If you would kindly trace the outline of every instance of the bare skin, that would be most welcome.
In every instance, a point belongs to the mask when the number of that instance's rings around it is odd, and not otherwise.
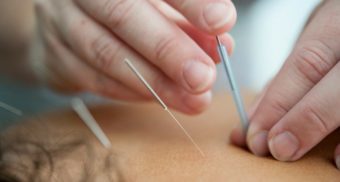
[[[240,181],[336,181],[340,178],[340,174],[331,160],[336,141],[340,136],[336,132],[301,160],[291,163],[282,163],[270,157],[264,158],[255,156],[245,149],[236,147],[228,142],[229,133],[238,120],[236,111],[231,98],[225,94],[219,94],[215,98],[210,109],[204,114],[194,117],[190,117],[176,113],[176,115],[200,146],[205,154],[205,158],[194,148],[179,128],[158,104],[145,104],[114,106],[110,105],[91,107],[91,111],[98,122],[112,142],[112,147],[109,151],[103,147],[74,112],[68,111],[53,113],[21,123],[11,129],[7,130],[2,141],[15,145],[17,141],[30,141],[39,145],[51,153],[55,171],[51,172],[47,162],[43,163],[37,173],[45,181],[80,181],[84,175],[83,171],[92,172],[86,177],[92,181]],[[12,157],[6,162],[12,164],[12,169],[16,169],[22,165],[28,166],[33,162],[35,150],[31,149],[28,156],[26,147],[22,147],[20,152],[12,154],[8,151],[4,154]],[[11,173],[19,175],[27,174],[12,170]],[[251,100],[251,96],[246,98],[247,104]],[[48,176],[52,176],[50,180],[46,180]],[[43,157],[39,160],[47,161]],[[17,146],[26,146],[22,143]]]
[[[172,107],[186,114],[198,114],[205,110],[211,101],[210,89],[215,79],[216,72],[215,68],[216,46],[213,36],[230,30],[236,21],[236,11],[230,0],[188,0],[181,1],[175,0],[160,1],[156,0],[125,0],[121,1],[103,0],[98,1],[84,0],[43,0],[25,1],[25,4],[10,0],[0,2],[0,7],[7,16],[2,16],[0,27],[1,51],[0,72],[14,77],[41,83],[63,92],[71,92],[88,91],[112,98],[137,101],[151,99],[152,97],[134,75],[128,72],[122,60],[126,57],[134,61],[143,74],[164,100]],[[270,153],[277,159],[283,161],[297,161],[327,136],[339,127],[340,121],[338,96],[340,92],[338,81],[339,73],[340,48],[339,39],[340,2],[336,0],[325,0],[313,15],[284,66],[268,87],[250,113],[251,124],[247,135],[236,129],[232,135],[232,141],[239,146],[247,145],[255,155],[264,156]],[[233,45],[231,37],[225,33],[221,38],[231,53]],[[340,167],[340,144],[335,151],[337,163]],[[13,16],[11,9],[20,11]]]

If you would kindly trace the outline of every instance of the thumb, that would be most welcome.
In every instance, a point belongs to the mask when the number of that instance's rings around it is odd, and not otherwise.
[[[340,57],[340,43],[339,39],[340,35],[340,1],[326,1],[316,12],[314,16],[306,27],[293,51],[278,74],[274,79],[270,85],[267,92],[258,106],[251,120],[247,136],[247,142],[251,151],[257,155],[265,155],[269,152],[268,143],[268,135],[273,126],[281,122],[283,117],[290,113],[295,106],[313,89],[336,65]],[[303,111],[296,111],[296,115],[289,120],[302,119],[298,115]],[[327,88],[332,88],[338,80],[328,83]],[[313,96],[328,93],[316,91]],[[300,127],[301,132],[307,129]],[[326,103],[323,107],[330,107]]]
[[[338,99],[337,99],[340,93],[340,84],[333,84],[338,82],[340,75],[340,61],[318,84],[314,86],[312,90],[283,117],[270,131],[268,136],[269,142],[269,147],[270,151],[276,159],[283,161],[292,161],[297,160],[332,132],[340,126],[340,112],[339,114],[340,103]]]

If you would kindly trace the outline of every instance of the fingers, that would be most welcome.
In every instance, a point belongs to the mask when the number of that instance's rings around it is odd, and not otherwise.
[[[268,146],[265,144],[267,140],[267,134],[271,127],[276,123],[312,88],[333,66],[336,62],[336,58],[333,56],[332,51],[328,49],[328,47],[318,42],[313,42],[305,47],[298,47],[292,55],[288,58],[287,62],[273,81],[266,94],[258,106],[253,116],[248,133],[247,138],[250,149],[257,155],[265,155],[268,151]],[[251,147],[253,146],[258,146],[255,148]]]
[[[197,43],[217,64],[220,61],[219,56],[217,50],[217,44],[215,36],[211,36],[211,35],[204,32],[196,26],[195,26],[186,19],[176,10],[166,3],[162,1],[157,0],[154,0],[150,1],[153,5],[155,7],[165,16],[171,21],[176,23],[181,29]],[[226,47],[229,54],[231,55],[233,51],[235,44],[234,40],[233,39],[229,34],[225,33],[219,35],[219,37],[221,41]]]
[[[246,141],[247,131],[245,131],[242,127],[241,123],[237,123],[237,124],[233,129],[231,133],[230,139],[232,143],[236,145],[241,147],[245,147],[247,145]],[[248,118],[251,118],[253,114],[254,113],[256,108],[262,99],[265,94],[267,89],[266,90],[267,86],[262,93],[258,96],[252,104],[252,105],[248,110]]]
[[[340,103],[337,99],[340,93],[340,84],[333,84],[338,82],[340,74],[340,64],[338,63],[311,91],[284,116],[271,130],[268,138],[270,151],[276,159],[284,161],[290,161],[299,159],[301,157],[313,147],[317,144],[326,136],[332,132],[340,126],[340,114],[338,110]]]
[[[206,93],[198,95],[192,95],[174,83],[161,72],[128,46],[100,25],[93,21],[70,3],[69,5],[64,8],[70,8],[63,13],[63,17],[60,21],[60,27],[64,27],[62,34],[67,43],[73,50],[78,55],[97,71],[106,75],[110,78],[118,81],[128,88],[136,92],[136,94],[143,96],[150,99],[153,97],[136,76],[129,69],[123,61],[126,58],[131,59],[145,78],[155,90],[165,101],[169,106],[188,114],[195,114],[203,111],[210,102],[211,98],[210,93]]]
[[[267,137],[268,131],[283,117],[331,70],[337,62],[340,57],[339,52],[340,48],[340,44],[334,41],[334,37],[338,37],[338,28],[330,25],[330,17],[334,17],[335,9],[331,9],[334,7],[321,8],[321,9],[308,25],[300,38],[296,46],[283,67],[278,74],[269,88],[267,93],[258,106],[252,118],[248,132],[247,139],[250,150],[257,155],[265,155],[269,152],[268,148]],[[328,27],[329,29],[323,29],[319,27]]]
[[[217,44],[215,36],[211,36],[211,35],[204,32],[200,29],[195,26],[186,19],[176,10],[166,3],[162,1],[156,0],[151,0],[152,5],[155,7],[165,16],[171,21],[174,22],[189,36],[216,62],[220,62],[219,57],[217,50]],[[233,39],[229,34],[225,33],[224,34],[220,34],[219,37],[221,41],[226,47],[229,54],[231,55],[233,51],[234,47],[235,44]]]
[[[184,31],[199,45],[214,61],[216,63],[220,62],[219,53],[218,55],[217,49],[217,45],[216,38],[213,36],[208,35],[197,29],[197,28],[186,22],[180,22],[178,23],[182,30]],[[235,43],[233,39],[229,34],[225,33],[220,35],[219,36],[220,41],[225,45],[230,56],[232,54],[234,49]]]
[[[193,24],[202,30],[210,33],[215,35],[220,34],[227,31],[231,29],[231,27],[235,24],[236,18],[236,10],[233,4],[230,0],[213,0],[215,1],[207,0],[165,0],[181,13]]]
[[[37,71],[44,73],[43,76],[46,81],[52,88],[65,92],[74,92],[86,90],[94,92],[99,94],[103,96],[112,97],[117,99],[130,100],[141,100],[145,99],[140,95],[130,90],[120,83],[114,80],[108,78],[104,75],[94,70],[89,66],[81,61],[69,50],[55,37],[47,32],[44,32],[45,37],[47,42],[48,55],[46,59],[50,59],[49,61],[45,59],[44,68]]]
[[[146,1],[124,0],[117,1],[107,0],[94,1],[90,0],[77,0],[76,2],[88,13],[100,22],[104,24],[122,40],[152,63],[166,75],[189,92],[197,94],[205,92],[211,88],[216,76],[216,69],[214,63],[204,51],[188,36],[177,26],[166,18],[156,9]]]
[[[338,169],[340,170],[340,144],[338,144],[335,151],[335,158],[334,156],[335,160],[335,163]]]
[[[245,131],[242,127],[241,123],[238,123],[233,129],[231,133],[230,139],[232,143],[236,145],[241,147],[245,147],[247,143],[246,142],[247,131]],[[265,87],[263,90],[254,100],[247,112],[248,114],[248,118],[252,119],[254,112],[255,114],[256,109],[263,98],[266,94],[269,86],[271,83],[270,81]],[[261,146],[266,145],[265,141],[263,145]],[[258,147],[259,146],[255,146],[251,148]],[[261,147],[260,145],[259,147]]]

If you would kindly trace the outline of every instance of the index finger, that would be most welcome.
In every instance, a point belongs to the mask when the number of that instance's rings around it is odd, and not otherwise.
[[[230,0],[164,0],[167,2],[181,13],[193,24],[197,27],[206,32],[214,34],[220,34],[227,31],[231,29],[234,24],[235,24],[237,15],[236,10],[233,4]]]
[[[318,11],[314,17],[306,27],[292,53],[288,58],[285,64],[271,84],[266,94],[260,103],[251,119],[251,123],[248,131],[247,138],[249,147],[256,155],[264,155],[268,153],[268,131],[300,101],[336,64],[340,57],[338,50],[340,50],[340,44],[336,41],[335,37],[339,37],[338,30],[339,21],[333,23],[335,13],[339,14],[338,9],[339,5],[338,1],[324,1],[329,3],[325,3]],[[338,2],[338,5],[333,4]]]
[[[96,1],[88,0],[77,0],[77,2],[85,11],[107,27],[125,42],[150,61],[166,74],[170,78],[188,91],[195,94],[202,93],[210,89],[215,79],[216,75],[215,66],[213,60],[186,34],[174,23],[170,21],[165,17],[147,1],[141,0],[100,0]]]

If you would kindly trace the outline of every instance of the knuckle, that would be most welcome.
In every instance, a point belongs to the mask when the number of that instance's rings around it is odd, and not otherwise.
[[[178,47],[178,40],[173,36],[169,36],[160,39],[155,46],[155,55],[156,60],[161,61],[166,59],[172,52],[174,50]]]
[[[336,59],[330,48],[320,41],[314,41],[309,43],[308,43],[297,48],[297,49],[294,54],[294,58],[295,58],[294,62],[295,66],[300,73],[308,80],[315,85],[319,80],[320,82],[321,78],[325,76],[328,72],[334,65],[336,63]]]
[[[287,113],[288,113],[289,109],[288,106],[285,106],[284,102],[281,101],[284,99],[279,99],[283,97],[276,96],[272,96],[270,97],[264,97],[263,102],[263,103],[267,103],[269,108],[270,108],[272,113],[278,116],[281,116]]]
[[[106,2],[102,5],[104,5],[102,9],[103,9],[104,17],[108,22],[109,26],[113,28],[113,27],[117,27],[121,26],[122,23],[126,21],[130,14],[132,14],[133,7],[136,6],[136,5],[138,1],[136,0],[116,0],[114,1],[110,0],[106,0]]]
[[[322,134],[327,134],[331,127],[330,126],[327,119],[325,118],[320,110],[314,106],[306,104],[303,110],[304,116],[306,120],[308,123],[308,125],[315,128],[317,132],[319,132]]]
[[[94,63],[97,67],[97,68],[101,70],[108,71],[117,64],[119,50],[122,49],[118,46],[113,47],[112,43],[106,35],[102,35],[97,38],[93,41],[91,45],[91,49],[89,49],[93,51],[93,56],[91,61],[94,61]]]

